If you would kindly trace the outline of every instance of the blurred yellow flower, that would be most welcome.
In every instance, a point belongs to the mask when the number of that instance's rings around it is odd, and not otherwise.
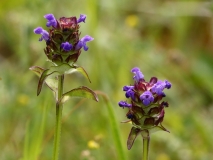
[[[88,145],[89,148],[94,149],[98,149],[100,146],[96,141],[92,140],[90,140],[87,145]]]
[[[27,105],[29,101],[29,97],[28,96],[24,94],[20,94],[19,96],[18,94],[17,101],[18,103],[22,105]]]
[[[125,22],[129,27],[133,27],[137,26],[138,22],[139,24],[139,20],[138,16],[134,15],[128,15],[126,18]]]
[[[156,159],[157,160],[170,160],[169,156],[167,154],[163,153],[162,153],[158,155]]]

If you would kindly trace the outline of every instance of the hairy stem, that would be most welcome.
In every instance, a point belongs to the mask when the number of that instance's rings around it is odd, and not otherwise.
[[[58,89],[56,105],[56,123],[54,137],[54,145],[53,156],[53,160],[58,160],[59,156],[60,141],[61,131],[61,124],[62,116],[63,104],[58,102],[62,96],[63,92],[63,85],[64,79],[64,75],[59,75],[58,78]]]
[[[149,131],[147,130],[143,131],[142,130],[142,134],[141,132],[143,139],[143,156],[142,160],[149,160],[149,148],[150,140]]]

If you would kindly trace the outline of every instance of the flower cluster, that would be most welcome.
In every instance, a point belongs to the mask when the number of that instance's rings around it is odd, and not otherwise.
[[[46,41],[46,47],[44,51],[49,60],[53,62],[57,65],[61,64],[62,63],[72,63],[76,62],[78,58],[81,53],[81,48],[83,48],[86,52],[88,49],[88,45],[87,47],[86,43],[93,40],[91,36],[87,35],[80,39],[79,36],[80,38],[79,27],[80,29],[79,23],[84,22],[85,22],[86,18],[86,15],[81,14],[79,18],[73,17],[65,18],[67,17],[62,17],[58,20],[55,18],[53,14],[48,14],[43,17],[48,20],[47,21],[46,26],[50,27],[49,31],[44,30],[42,27],[38,27],[34,29],[34,33],[36,34],[40,34],[41,36],[42,37],[38,40],[41,41],[43,40]]]
[[[129,110],[126,116],[129,120],[126,122],[131,121],[133,125],[133,127],[130,133],[129,138],[130,139],[133,134],[137,136],[138,133],[143,131],[150,132],[155,129],[156,130],[160,129],[166,131],[168,131],[160,124],[163,120],[165,112],[164,111],[164,107],[168,107],[168,103],[161,100],[166,96],[163,89],[170,89],[171,87],[171,83],[166,80],[164,81],[159,80],[155,77],[152,77],[149,82],[146,82],[142,73],[139,68],[135,67],[130,71],[134,74],[133,78],[135,82],[134,85],[123,86],[123,91],[125,91],[125,94],[126,98],[130,99],[130,104],[125,101],[121,101],[118,103],[120,107],[124,108],[128,108]],[[133,144],[134,140],[128,143],[131,143],[129,149],[130,149],[132,144]]]

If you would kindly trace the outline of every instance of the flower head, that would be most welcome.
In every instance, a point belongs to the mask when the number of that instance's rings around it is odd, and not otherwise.
[[[165,113],[164,108],[169,106],[167,102],[163,101],[161,103],[161,100],[165,97],[165,93],[163,92],[165,88],[169,89],[171,88],[171,84],[168,80],[163,81],[159,80],[155,77],[152,77],[149,82],[145,82],[144,76],[138,67],[134,67],[131,71],[134,75],[133,77],[134,81],[134,85],[127,85],[123,87],[123,91],[125,92],[125,96],[130,100],[130,103],[129,103],[125,101],[121,101],[118,103],[120,107],[124,107],[129,109],[128,113],[126,115],[128,119],[130,119],[133,125],[127,142],[128,149],[132,149],[131,148],[138,133],[143,132],[151,133],[151,131],[157,129],[157,130],[161,130],[168,131],[163,127],[161,123],[162,123],[164,116]],[[132,139],[132,136],[134,136],[134,139]]]
[[[68,29],[69,30],[77,29],[78,26],[76,17],[71,17],[67,18],[65,17],[61,17],[59,20],[62,30]]]
[[[49,60],[53,62],[56,65],[60,65],[64,63],[72,64],[78,60],[78,58],[81,54],[81,48],[83,48],[86,52],[88,49],[87,43],[95,39],[88,35],[87,35],[80,39],[80,33],[79,29],[80,29],[79,23],[81,22],[85,22],[86,18],[86,15],[82,14],[80,14],[80,18],[78,20],[75,16],[71,17],[63,17],[59,18],[59,20],[56,19],[53,14],[47,14],[43,16],[45,17],[43,18],[47,19],[46,27],[50,27],[48,32],[41,27],[37,27],[34,31],[35,34],[41,34],[41,39],[40,37],[39,41],[45,40],[46,42],[46,47],[44,51]]]
[[[41,27],[38,27],[34,29],[34,33],[37,34],[41,34],[42,35],[40,39],[38,40],[41,41],[44,39],[45,41],[49,40],[49,33]]]
[[[47,19],[47,21],[46,26],[49,27],[51,26],[56,28],[57,26],[57,20],[55,18],[53,14],[47,14],[43,16],[45,17],[43,18]]]
[[[83,37],[77,44],[75,49],[77,50],[82,48],[83,47],[86,52],[88,50],[88,46],[86,46],[86,43],[95,39],[91,37],[92,36],[87,35]]]

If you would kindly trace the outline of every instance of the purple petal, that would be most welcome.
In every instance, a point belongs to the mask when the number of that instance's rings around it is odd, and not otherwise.
[[[141,100],[145,106],[149,105],[150,103],[154,101],[154,98],[151,92],[149,91],[145,91],[140,97]]]
[[[72,48],[72,44],[68,43],[70,42],[66,42],[61,44],[61,48],[65,51],[70,51]]]
[[[88,46],[86,46],[86,43],[95,39],[91,37],[92,36],[87,35],[83,37],[77,44],[75,48],[75,50],[81,49],[83,47],[86,52],[88,50]]]
[[[142,79],[144,78],[144,76],[138,67],[135,67],[130,71],[135,74],[133,77],[133,79],[137,82]]]
[[[165,88],[170,89],[171,87],[171,83],[166,80],[164,81],[165,83]]]
[[[42,41],[44,38],[45,41],[49,40],[49,33],[41,27],[36,27],[38,28],[34,29],[34,33],[37,34],[41,34],[42,35],[40,39],[39,37],[39,41]]]
[[[48,14],[44,15],[44,17],[45,18],[49,21],[56,19],[55,18],[53,14]]]
[[[148,99],[144,99],[143,102],[144,105],[146,106],[150,104],[150,100]]]
[[[124,86],[123,89],[123,91],[127,91],[131,89],[134,89],[134,86]]]
[[[122,101],[121,101],[118,103],[120,107],[129,107],[127,108],[132,107],[132,105],[127,103],[128,102]]]
[[[86,43],[87,42],[94,40],[94,38],[88,35],[85,36],[80,40]]]
[[[43,30],[43,28],[42,27],[38,27],[34,29],[34,33],[37,34],[41,34]]]
[[[82,14],[80,14],[80,17],[77,21],[77,23],[84,22],[85,24],[86,15]]]
[[[166,85],[166,83],[159,80],[157,83],[155,83],[151,89],[151,91],[152,91],[158,95],[163,95],[164,94],[163,91]]]
[[[47,14],[43,17],[46,19],[47,19],[46,27],[47,25],[47,27],[54,26],[52,27],[57,27],[57,21],[54,16],[53,14]]]
[[[135,97],[135,92],[134,91],[130,89],[131,90],[126,91],[126,95],[125,93],[126,98],[130,98],[131,97],[134,101]]]
[[[49,40],[49,33],[45,30],[43,30],[42,34],[42,38],[46,41]]]
[[[137,67],[135,67],[130,71],[133,73],[140,71],[141,70]]]

